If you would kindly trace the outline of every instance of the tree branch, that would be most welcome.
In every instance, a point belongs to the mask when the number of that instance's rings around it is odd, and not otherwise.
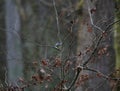
[[[103,37],[103,33],[102,32],[100,37],[99,37],[95,47],[93,51],[87,61],[83,63],[83,66],[87,65],[88,63],[91,59],[97,50],[97,48],[99,45]],[[119,22],[120,22],[120,20],[118,20],[114,22],[109,24],[103,32],[106,33],[109,29],[110,27]]]
[[[79,75],[83,68],[79,66],[77,68],[77,72],[75,76],[73,81],[72,81],[70,85],[66,90],[66,91],[70,91],[71,89],[74,85],[79,76]]]

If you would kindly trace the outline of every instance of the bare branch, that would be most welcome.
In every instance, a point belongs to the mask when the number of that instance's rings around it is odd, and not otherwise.
[[[20,38],[20,36],[18,32],[13,29],[13,31],[10,31],[0,27],[0,30],[3,31],[10,33],[13,33],[19,40]],[[10,28],[11,28],[11,27],[10,26]]]
[[[8,84],[7,79],[8,81],[7,77],[8,73],[7,75],[8,72],[6,66],[5,69],[5,83],[8,87]]]
[[[83,66],[87,65],[87,64],[91,59],[94,55],[97,50],[97,48],[99,45],[103,37],[103,36],[102,32],[100,37],[99,37],[95,47],[93,51],[87,61],[83,63]],[[109,29],[110,27],[119,22],[120,22],[120,20],[118,20],[114,22],[109,24],[103,32],[105,32],[106,33]]]
[[[120,81],[120,78],[113,78],[109,76],[112,74],[106,75],[101,72],[97,70],[92,68],[84,67],[83,71],[84,70],[86,70],[94,72],[98,74],[100,74],[100,76],[106,79],[115,80]]]
[[[101,31],[103,31],[101,28],[94,24],[91,12],[90,13],[91,9],[89,5],[89,0],[87,0],[88,12],[90,17],[91,25],[95,28]]]
[[[53,0],[53,3],[56,16],[57,28],[58,32],[57,35],[60,43],[62,43],[62,41],[60,37],[60,28],[59,23],[58,14],[56,6],[55,0]]]
[[[39,0],[40,2],[46,6],[52,7],[53,5],[53,4],[48,2],[44,0]]]
[[[79,76],[80,72],[82,71],[83,67],[79,67],[81,66],[77,67],[77,72],[73,80],[70,85],[66,91],[70,91],[71,89],[74,85]]]
[[[105,75],[101,72],[95,69],[90,68],[86,67],[82,70],[86,70],[94,72],[100,74],[100,76],[102,76],[104,78],[109,79],[109,76]]]

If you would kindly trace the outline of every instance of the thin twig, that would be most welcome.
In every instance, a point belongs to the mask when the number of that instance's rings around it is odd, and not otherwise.
[[[120,20],[118,20],[113,22],[109,24],[108,24],[105,30],[106,31],[108,31],[110,27],[114,25],[115,24],[120,22]]]
[[[52,7],[53,5],[53,4],[48,2],[44,0],[39,0],[41,3],[47,6]]]
[[[91,25],[95,28],[101,31],[103,31],[101,28],[94,24],[92,17],[92,15],[90,11],[91,11],[91,9],[89,5],[89,0],[87,0],[88,12],[90,17]]]
[[[5,83],[8,87],[8,85],[7,79],[8,81],[7,77],[8,73],[6,66],[5,69]]]
[[[58,33],[57,34],[60,44],[62,41],[60,37],[60,28],[59,23],[58,14],[56,6],[55,0],[53,0],[53,3],[56,16],[57,27]]]
[[[54,49],[58,51],[62,51],[60,49],[54,46],[49,45],[45,45],[35,42],[34,44],[40,47],[49,47]],[[28,40],[30,41],[26,41],[28,42],[32,44],[33,44],[32,41]]]
[[[0,30],[3,31],[10,33],[12,33],[17,36],[18,39],[20,39],[20,36],[18,32],[13,29],[12,31],[8,30],[5,29],[0,27]]]
[[[102,77],[106,79],[115,80],[120,81],[120,78],[113,78],[109,76],[112,74],[106,75],[98,70],[92,68],[84,67],[83,66],[83,70],[86,70],[94,72],[98,74]]]
[[[109,79],[110,77],[106,75],[105,75],[101,72],[95,69],[90,68],[86,67],[82,70],[86,70],[91,71],[97,73],[104,78]]]

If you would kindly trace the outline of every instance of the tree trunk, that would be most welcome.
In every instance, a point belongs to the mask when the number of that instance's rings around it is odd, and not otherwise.
[[[115,37],[115,41],[116,55],[116,68],[120,68],[120,60],[119,62],[120,58],[120,24],[119,23],[117,24],[116,25]],[[119,13],[120,9],[120,0],[116,0],[116,20],[120,20],[120,11]]]
[[[0,61],[1,59],[0,64],[0,68],[1,66],[0,73],[0,85],[1,83],[4,87],[6,84],[5,83],[5,79],[6,65],[6,41],[5,28],[5,19],[4,15],[5,17],[5,12],[3,8],[4,8],[5,3],[4,0],[1,0],[0,3],[0,10],[1,14],[0,19]]]
[[[98,70],[104,74],[107,75],[111,74],[114,70],[115,66],[115,58],[114,43],[113,34],[113,30],[112,25],[106,34],[105,38],[104,36],[100,44],[97,49],[96,53],[94,57],[95,57],[95,62],[92,64],[90,64],[90,68],[91,67]],[[105,31],[104,30],[108,27],[107,26],[110,24],[114,22],[114,1],[112,0],[99,0],[95,2],[94,3],[96,10],[93,15],[93,19],[94,23],[95,24],[103,30],[101,31],[97,29],[94,29],[94,34],[95,32],[96,37],[102,34],[100,33]],[[90,84],[90,89],[92,89],[96,91],[112,91],[111,87],[110,86],[110,82],[106,79],[104,79],[97,77],[93,79],[91,79]],[[101,55],[101,54],[99,55],[100,50],[104,48],[108,48],[107,49],[106,53],[105,53]],[[90,74],[94,74],[92,71]],[[96,39],[98,39],[97,37]]]
[[[82,52],[83,55],[85,51],[85,50],[90,49],[90,51],[81,58],[79,58],[80,65],[81,64],[85,62],[89,57],[91,54],[91,52],[94,48],[98,40],[99,36],[101,36],[101,33],[106,29],[107,25],[111,24],[114,20],[114,4],[113,0],[97,0],[95,1],[85,0],[84,4],[85,3],[83,11],[83,24],[81,24],[80,30],[78,34],[78,52]],[[107,33],[105,37],[103,38],[102,39],[100,43],[97,47],[97,51],[95,53],[94,57],[92,57],[91,61],[87,64],[88,66],[89,67],[99,71],[106,75],[108,75],[114,70],[115,64],[115,59],[114,44],[113,46],[114,41],[113,36],[113,32],[109,32],[112,31],[114,30],[112,29],[110,29]],[[97,77],[95,72],[92,72],[88,71],[80,74],[84,74],[88,73],[90,78],[91,76],[92,78],[87,81],[85,81],[85,83],[82,87],[82,90],[80,90],[81,88],[78,88],[78,91],[112,91],[111,87],[110,86],[109,81],[106,79],[100,78],[102,77]],[[107,46],[107,51],[103,55],[99,55],[99,53],[98,53],[102,48],[106,48]],[[100,30],[95,28],[94,26],[95,25],[100,28],[102,29]],[[92,22],[93,20],[94,25],[90,22]]]
[[[8,79],[9,83],[11,83],[15,84],[16,80],[20,77],[23,76],[22,67],[23,69],[22,61],[21,46],[21,40],[19,34],[21,26],[21,23],[18,11],[17,10],[17,6],[15,4],[14,0],[6,0],[6,8],[5,6],[6,10],[6,38],[7,36],[6,43],[7,57],[7,61],[8,75]]]

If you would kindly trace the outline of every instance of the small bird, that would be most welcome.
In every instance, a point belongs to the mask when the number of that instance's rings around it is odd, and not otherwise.
[[[55,47],[55,48],[60,50],[62,46],[62,42],[57,42],[54,47]]]

